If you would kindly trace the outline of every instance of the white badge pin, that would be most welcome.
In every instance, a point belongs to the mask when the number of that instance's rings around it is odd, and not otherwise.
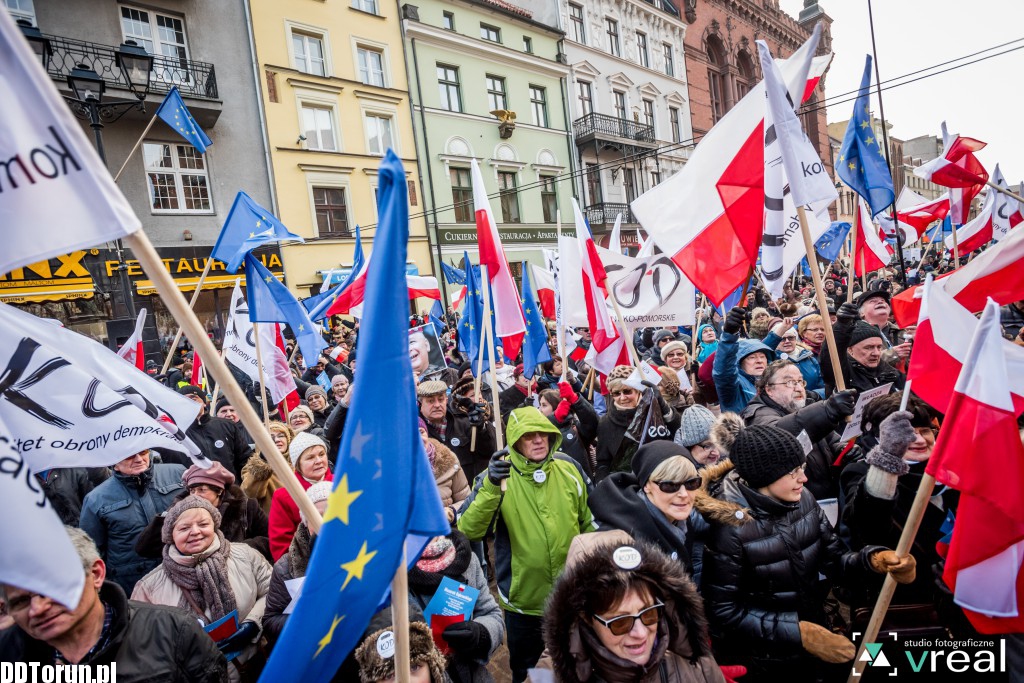
[[[376,645],[376,649],[379,656],[384,659],[389,659],[393,657],[395,653],[395,638],[393,632],[389,630],[384,632],[377,638]]]
[[[456,446],[455,447],[459,446],[461,442],[459,438],[455,437],[456,438],[452,438],[450,442],[452,446]]]
[[[225,446],[225,442],[219,439],[214,442],[214,446],[217,448],[221,448]]]
[[[631,570],[639,566],[642,558],[640,552],[635,548],[628,546],[623,546],[615,550],[613,554],[613,560],[616,565],[622,569]]]
[[[546,473],[542,470],[538,469],[533,474],[533,478],[536,483],[541,484],[545,482],[547,477]]]
[[[571,440],[574,439],[574,434],[571,432],[570,432],[566,434],[565,437],[567,440]]]

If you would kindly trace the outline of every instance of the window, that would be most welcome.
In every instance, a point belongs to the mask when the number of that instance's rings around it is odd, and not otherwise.
[[[305,73],[321,76],[326,76],[323,41],[322,37],[310,34],[292,31],[292,40],[294,63],[295,68]]]
[[[458,69],[455,67],[437,64],[437,71],[439,87],[441,108],[449,111],[462,112],[461,103],[459,77]]]
[[[616,20],[608,18],[606,21],[606,31],[608,38],[608,48],[610,53],[615,56],[621,56],[621,50],[619,38],[619,32],[618,23]]]
[[[498,181],[500,193],[500,200],[502,215],[502,222],[507,223],[521,223],[519,211],[517,185],[517,178],[515,172],[498,172]]]
[[[327,107],[321,107],[309,105],[302,105],[302,121],[307,148],[311,150],[326,151],[336,151],[337,147],[334,128],[334,119],[332,110]]]
[[[613,91],[613,105],[616,117],[625,120],[627,119],[626,96],[623,91]]]
[[[592,88],[591,83],[584,81],[577,81],[577,94],[580,106],[580,111],[583,116],[590,115],[593,111],[593,105]]]
[[[352,7],[358,10],[374,14],[379,14],[378,1],[376,0],[352,0]]]
[[[581,44],[586,44],[586,38],[585,25],[583,15],[583,6],[573,3],[569,3],[569,16],[571,28],[571,35],[573,40]]]
[[[672,139],[673,142],[681,142],[680,115],[679,109],[675,107],[669,107],[669,117]]]
[[[472,183],[470,170],[465,168],[451,168],[450,172],[455,216],[455,221],[459,223],[473,223],[475,219]]]
[[[652,134],[656,139],[657,135],[655,121],[654,100],[644,99],[642,100],[644,121],[646,125],[650,126],[652,130]]]
[[[500,32],[500,28],[482,23],[480,25],[480,37],[485,40],[498,43],[501,43]]]
[[[716,36],[709,36],[707,43],[707,48],[709,87],[713,122],[717,123],[722,118],[726,112],[725,87],[725,73],[726,67],[724,54],[724,47]]]
[[[674,77],[675,73],[674,62],[674,53],[672,45],[668,43],[664,43],[663,48],[665,67],[665,71],[666,75]]]
[[[661,172],[651,172],[651,185],[652,187],[660,184],[661,180]]]
[[[595,205],[603,202],[600,179],[600,172],[598,164],[586,163],[586,177],[587,193],[590,201],[590,205]]]
[[[188,54],[183,21],[179,18],[121,5],[121,21],[124,40],[134,40],[151,54],[176,60],[183,69],[179,70],[167,70],[154,65],[153,78],[181,81],[187,80],[190,73],[187,68]]]
[[[378,155],[383,155],[387,149],[394,146],[392,130],[393,123],[390,116],[379,114],[366,114],[365,121],[368,143],[367,149],[369,154]]]
[[[442,19],[442,27],[447,30],[451,31],[455,31],[454,12],[444,11]]]
[[[749,52],[742,50],[737,54],[737,65],[739,73],[736,80],[736,92],[737,98],[742,98],[751,90],[757,79],[755,73],[753,60]]]
[[[546,105],[546,89],[535,85],[529,85],[531,107],[534,125],[544,127],[548,127],[548,119]]]
[[[15,22],[20,19],[24,19],[35,25],[36,21],[33,0],[5,0],[5,4],[12,18]]]
[[[635,170],[632,168],[626,168],[623,173],[623,183],[626,196],[627,202],[631,202],[637,197],[636,190],[636,179]]]
[[[524,52],[533,54],[533,49],[532,38],[528,36],[523,36],[523,48]]]
[[[357,50],[357,58],[359,74],[359,79],[362,83],[381,87],[385,86],[383,63],[383,55],[380,51],[367,48],[359,47]]]
[[[489,109],[490,111],[507,109],[507,100],[505,88],[505,78],[494,76],[488,74],[486,77],[486,85]]]
[[[144,162],[150,198],[150,205],[153,213],[208,213],[212,211],[208,174],[203,155],[189,144],[150,143],[146,142],[143,147]]]
[[[348,226],[348,218],[346,192],[344,188],[314,186],[312,189],[317,223],[318,235],[322,237],[349,238],[353,236]]]
[[[544,223],[555,223],[557,214],[556,178],[552,176],[541,176],[541,197]]]
[[[638,56],[638,62],[641,66],[650,68],[650,61],[648,49],[647,37],[644,33],[637,31],[636,33]]]

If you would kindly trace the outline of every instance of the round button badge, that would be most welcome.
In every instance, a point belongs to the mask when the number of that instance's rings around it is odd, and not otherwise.
[[[452,438],[450,442],[452,446],[458,447],[461,443],[460,439],[457,437],[453,438]]]
[[[385,631],[377,638],[376,645],[376,649],[379,656],[384,659],[389,659],[393,657],[395,653],[395,638],[392,631]]]
[[[542,470],[538,469],[533,474],[533,478],[536,483],[541,484],[545,482],[547,477],[546,473]]]
[[[623,569],[630,570],[635,569],[641,562],[641,553],[636,549],[629,546],[624,546],[615,550],[613,554],[613,560],[617,566]]]

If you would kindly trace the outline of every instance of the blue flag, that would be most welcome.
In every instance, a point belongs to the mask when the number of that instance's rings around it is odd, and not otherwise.
[[[929,242],[939,239],[944,239],[945,235],[952,234],[953,229],[952,226],[951,218],[947,215],[942,221],[930,229],[926,231],[925,235],[927,236]]]
[[[251,253],[245,255],[246,285],[250,322],[278,322],[287,323],[294,334],[304,359],[309,366],[313,365],[326,344],[316,326],[310,319],[306,312],[284,284],[275,277]]]
[[[314,322],[318,322],[328,317],[326,312],[338,297],[342,293],[355,281],[365,265],[365,260],[361,240],[360,228],[356,225],[356,242],[353,257],[353,264],[350,272],[342,282],[316,295],[302,300],[301,304],[309,313],[310,317]]]
[[[210,257],[225,262],[227,272],[233,273],[237,271],[247,253],[266,243],[292,239],[300,242],[304,241],[301,237],[292,233],[269,211],[257,203],[243,191],[239,191],[235,198]]]
[[[872,217],[894,202],[895,195],[893,182],[882,144],[884,140],[876,140],[869,113],[869,106],[871,75],[871,56],[867,55],[861,85],[851,118],[848,124],[835,169],[840,178],[869,204]]]
[[[458,325],[458,345],[460,350],[468,356],[471,363],[473,376],[476,377],[489,369],[489,357],[485,342],[482,337],[483,325],[483,297],[481,287],[479,283],[479,270],[470,265],[468,254],[465,255],[467,293],[464,300],[463,312]],[[482,365],[478,363],[480,356],[481,344],[484,344]]]
[[[197,123],[185,105],[176,85],[168,93],[155,114],[201,153],[205,153],[207,147],[214,143]]]
[[[404,545],[409,566],[416,561],[431,537],[450,533],[431,468],[418,433],[415,388],[408,352],[408,292],[405,273],[408,233],[407,187],[401,162],[389,148],[378,173],[380,218],[375,239],[375,255],[368,270],[365,297],[366,310],[374,312],[363,320],[357,347],[360,357],[374,359],[360,367],[359,389],[348,413],[334,476],[334,487],[308,567],[302,593],[262,674],[261,681],[328,681],[360,639],[371,617],[388,597],[390,583],[402,561]]]
[[[445,315],[442,305],[440,301],[435,300],[428,314],[428,321],[434,325],[438,339],[442,336],[447,326],[445,322]]]
[[[733,307],[743,305],[742,301],[742,297],[744,286],[738,287],[725,298],[720,306],[714,306],[715,310],[724,317]],[[752,278],[747,289],[749,293],[756,284],[753,278]]]
[[[815,248],[820,256],[830,261],[835,261],[838,257],[846,238],[852,227],[851,223],[836,221],[831,223],[829,229],[821,235],[815,244]]]
[[[534,376],[538,364],[551,360],[547,332],[536,301],[534,297],[532,285],[530,281],[528,264],[524,261],[522,270],[523,274],[521,290],[521,297],[526,325],[526,331],[522,347],[524,374],[528,379]]]
[[[450,284],[466,285],[466,273],[462,270],[448,264],[442,260],[441,264],[444,276]]]

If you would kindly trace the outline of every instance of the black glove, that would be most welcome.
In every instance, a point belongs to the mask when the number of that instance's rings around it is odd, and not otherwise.
[[[446,627],[441,636],[456,653],[470,659],[479,660],[486,660],[489,654],[491,645],[491,638],[485,626],[475,621],[467,621],[452,624]]]
[[[467,396],[455,396],[452,400],[456,406],[464,410],[467,414],[474,410],[476,406],[476,404],[473,399]]]
[[[502,480],[509,478],[511,470],[512,464],[510,460],[505,459],[508,455],[508,448],[499,451],[494,454],[491,459],[488,466],[488,478],[494,485],[499,486]]]
[[[485,414],[486,404],[474,404],[467,414],[471,426],[479,426],[483,424],[485,420]]]
[[[857,306],[852,303],[847,302],[842,304],[836,312],[837,317],[837,321],[847,324],[851,324],[855,322],[859,319],[859,310]]]
[[[885,418],[879,426],[879,444],[871,450],[866,459],[867,463],[891,474],[902,475],[909,471],[909,465],[902,460],[907,449],[916,439],[916,433],[911,423],[912,414],[907,411],[898,411]]]
[[[731,309],[726,316],[723,328],[724,332],[732,334],[738,334],[746,320],[746,310],[738,306]]]
[[[850,389],[834,394],[825,401],[825,411],[828,418],[831,422],[838,422],[844,418],[853,414],[859,393],[857,389]]]
[[[259,628],[255,622],[251,621],[244,621],[240,626],[238,630],[230,636],[217,643],[217,647],[223,652],[229,653],[238,651],[248,646],[259,631]]]

